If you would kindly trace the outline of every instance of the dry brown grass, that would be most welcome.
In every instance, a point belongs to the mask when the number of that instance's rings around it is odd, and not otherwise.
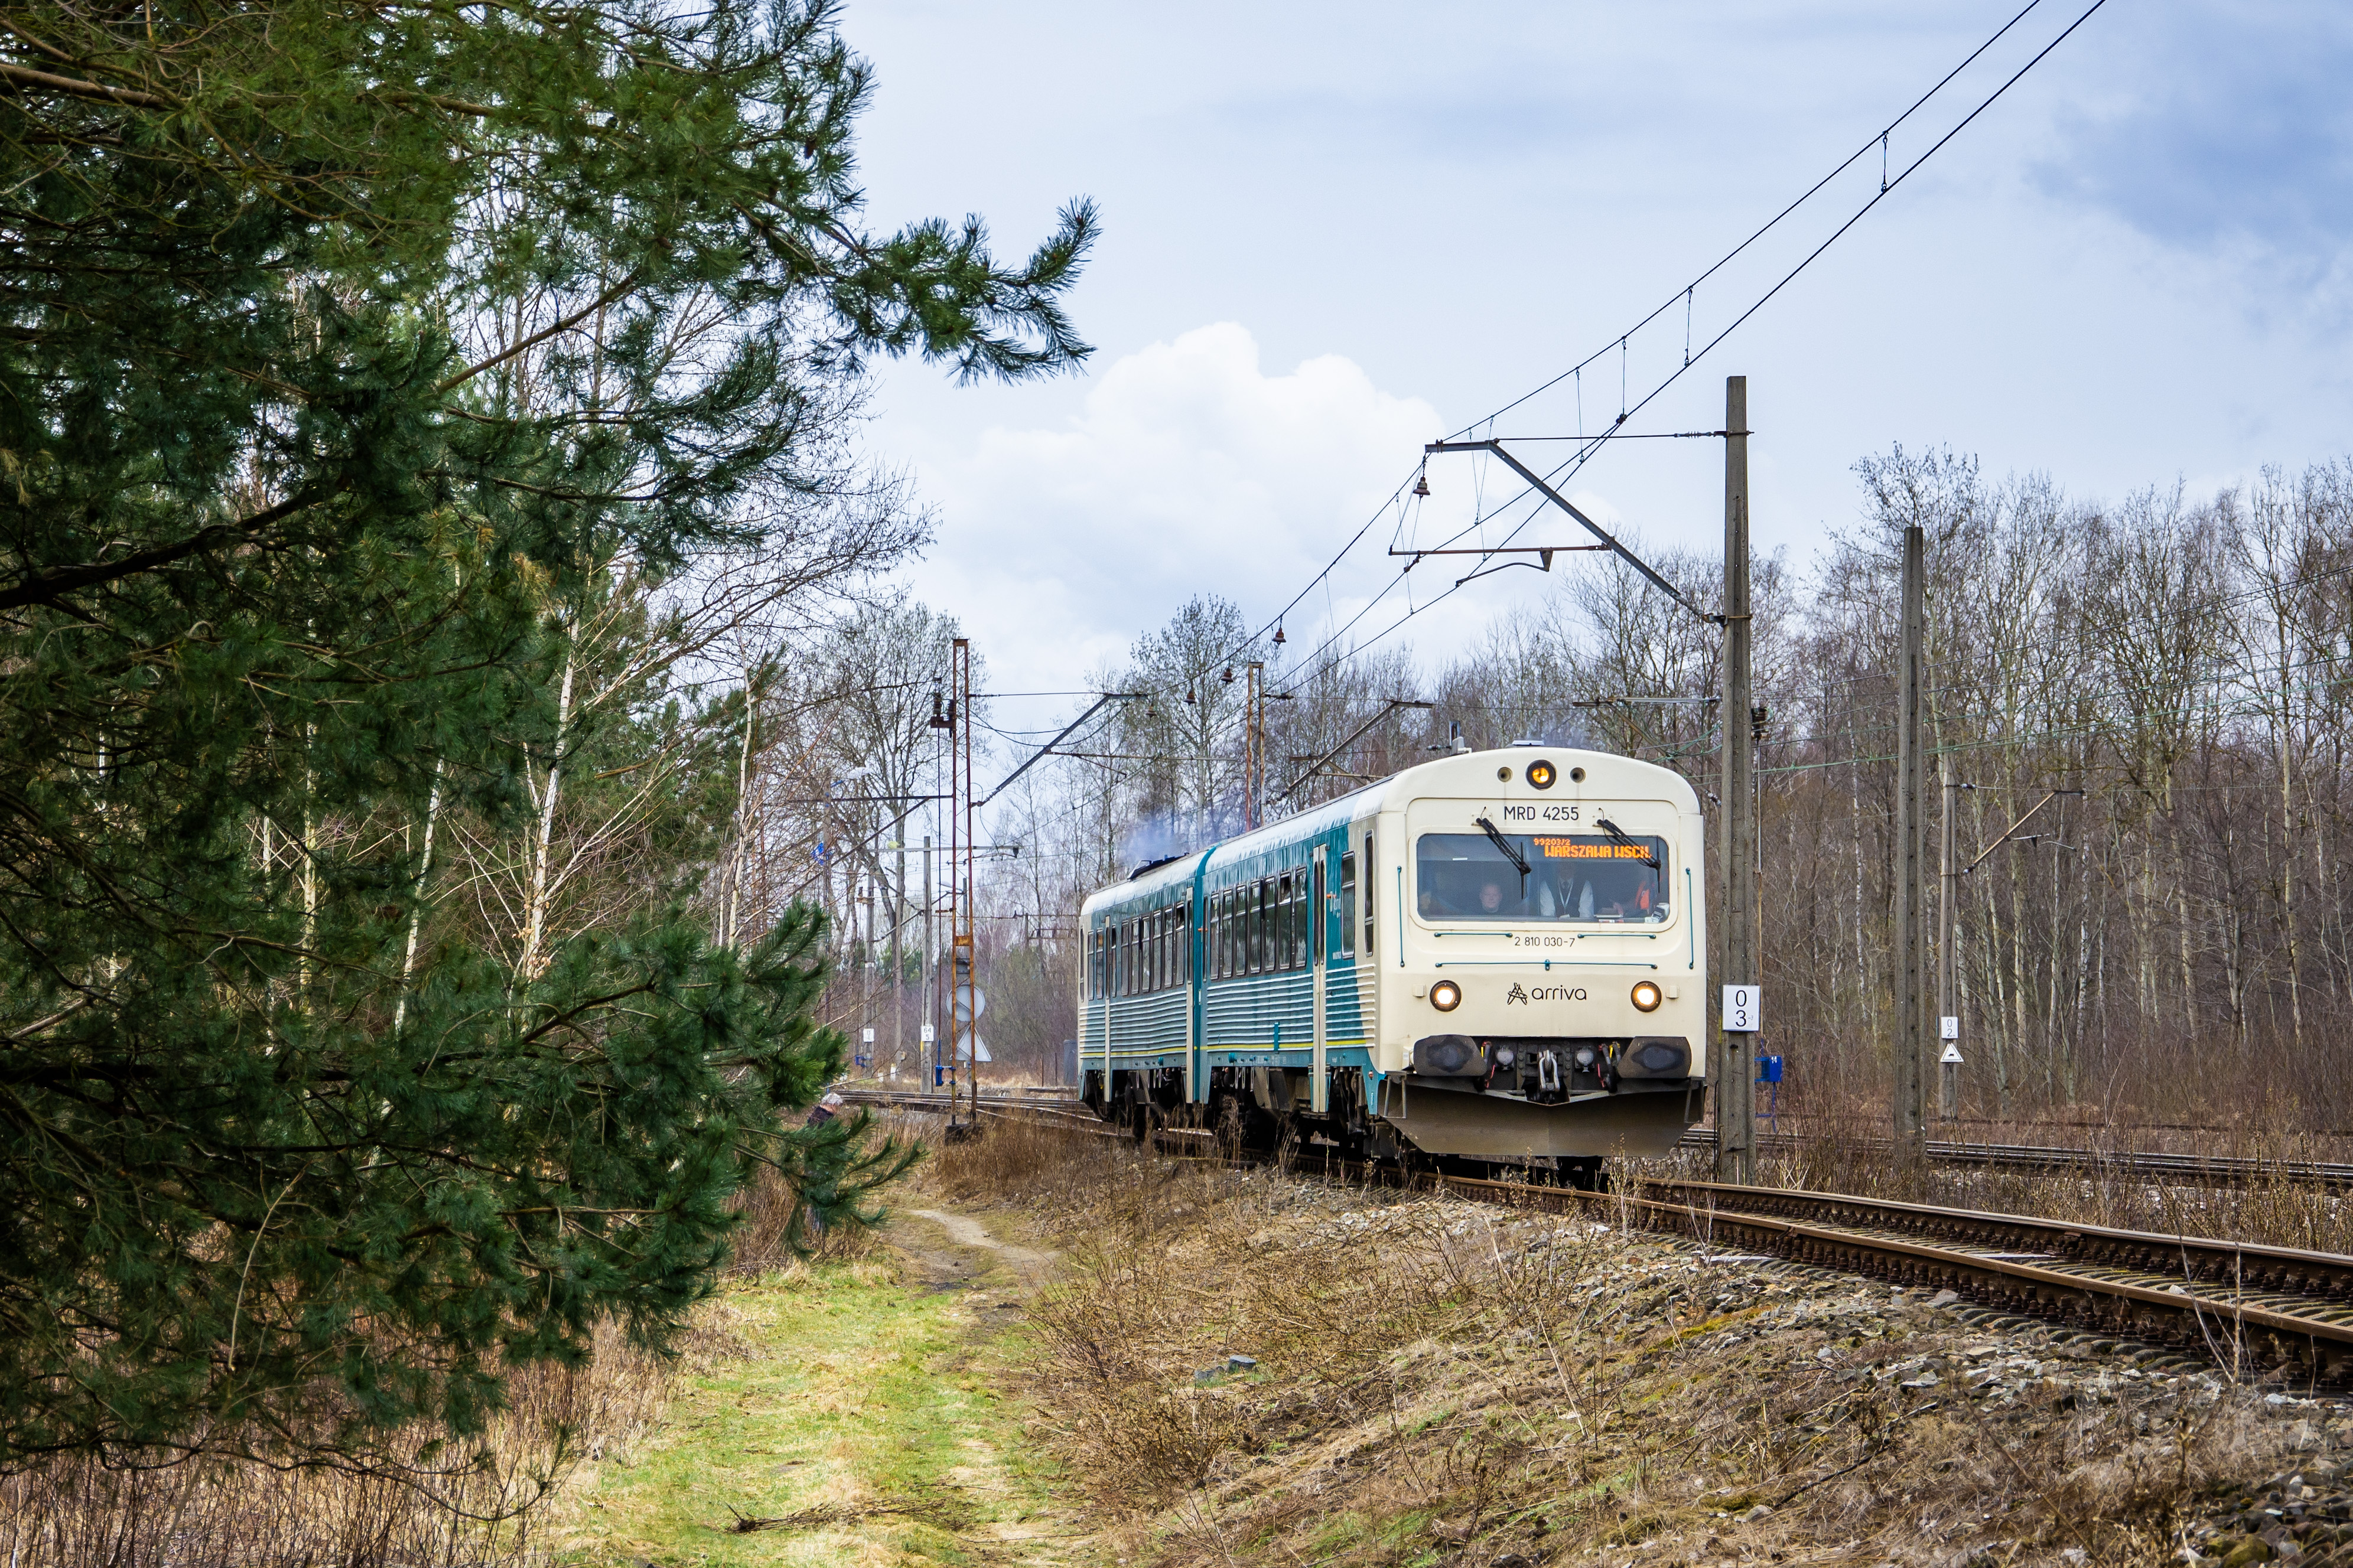
[[[599,1328],[590,1361],[581,1368],[528,1367],[509,1379],[510,1407],[478,1440],[437,1446],[427,1431],[396,1435],[366,1467],[319,1459],[260,1462],[229,1454],[229,1436],[195,1458],[141,1464],[69,1458],[0,1479],[0,1557],[12,1568],[417,1568],[440,1564],[517,1568],[547,1561],[547,1537],[565,1505],[562,1485],[581,1462],[618,1460],[659,1417],[678,1375],[741,1352],[728,1333],[725,1303],[713,1300],[699,1311],[675,1360],[666,1361],[632,1347],[611,1323]],[[807,1267],[786,1240],[797,1195],[775,1172],[766,1170],[741,1199],[746,1220],[735,1237],[736,1271],[756,1275]],[[817,1241],[818,1257],[855,1258],[875,1245],[862,1227],[837,1227]]]
[[[109,1465],[91,1459],[67,1459],[0,1479],[0,1550],[13,1568],[252,1568],[319,1564],[348,1568],[454,1563],[500,1568],[538,1561],[538,1528],[566,1474],[582,1460],[616,1457],[656,1419],[673,1375],[671,1367],[631,1347],[610,1327],[600,1331],[591,1363],[576,1371],[545,1367],[525,1370],[509,1382],[510,1407],[478,1441],[435,1446],[423,1432],[398,1436],[366,1467],[322,1461],[271,1463],[215,1452],[170,1463]]]
[[[1103,1515],[1118,1555],[1170,1568],[1250,1563],[1489,1565],[1511,1552],[1542,1563],[1790,1562],[1953,1563],[1994,1542],[1993,1562],[2148,1563],[2172,1556],[2213,1483],[2256,1477],[2353,1436],[2332,1406],[2266,1406],[2260,1391],[2215,1376],[2133,1370],[2080,1338],[2029,1325],[1974,1322],[1873,1283],[1786,1266],[1710,1258],[1694,1247],[1585,1219],[1536,1215],[1148,1156],[1111,1142],[1030,1129],[939,1149],[921,1180],[945,1198],[1013,1207],[1065,1255],[1065,1274],[1030,1309],[1037,1348],[1025,1381],[1040,1435]],[[1202,1378],[1238,1353],[1256,1367]],[[2007,1367],[1988,1392],[1969,1390],[1989,1367]]]

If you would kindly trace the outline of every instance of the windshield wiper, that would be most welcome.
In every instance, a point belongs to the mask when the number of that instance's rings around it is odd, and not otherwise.
[[[1642,850],[1642,858],[1645,864],[1654,870],[1660,868],[1660,861],[1641,845],[1608,818],[1597,818],[1597,825],[1618,842]]]
[[[1523,889],[1525,892],[1525,880],[1531,871],[1529,863],[1483,814],[1476,819],[1476,824],[1516,868],[1523,880]]]

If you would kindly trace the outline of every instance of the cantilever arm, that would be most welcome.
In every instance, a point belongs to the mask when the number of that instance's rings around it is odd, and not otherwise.
[[[986,804],[1007,788],[1033,764],[1052,752],[1054,748],[1111,702],[1145,696],[1142,692],[1125,693],[1103,693],[1099,700],[1018,767],[986,795],[973,804],[976,808]]]
[[[1392,711],[1401,708],[1432,709],[1436,705],[1430,701],[1390,700],[1382,709],[1337,745],[1315,759],[1305,771],[1293,780],[1270,804],[1280,804],[1302,784],[1315,775],[1324,764],[1341,753]]]
[[[1708,615],[1682,592],[1647,564],[1506,449],[1499,440],[1429,443],[1424,451],[1437,453],[1491,451],[1536,490],[1577,521],[1612,552],[1629,563],[1654,584],[1703,621],[1720,624],[1723,617]]]

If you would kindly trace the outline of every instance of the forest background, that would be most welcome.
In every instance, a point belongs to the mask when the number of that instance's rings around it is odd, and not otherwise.
[[[1786,1057],[1783,1107],[1882,1117],[1889,1076],[1898,577],[1902,531],[1916,522],[1928,539],[1930,742],[1957,795],[1956,953],[1968,1114],[2000,1118],[2342,1128],[2350,1110],[2337,1066],[2353,995],[2347,746],[2353,686],[2353,462],[2324,463],[2200,496],[2166,482],[2113,500],[2072,495],[2053,475],[1987,476],[1975,456],[1899,447],[1856,462],[1856,514],[1805,561],[1761,561],[1756,569],[1760,841],[1768,1026],[1760,1050]],[[1240,605],[1267,596],[1247,579],[1179,607],[1089,685],[1134,693],[1030,769],[986,814],[978,894],[987,1041],[1007,1076],[1052,1076],[1072,1033],[1077,902],[1149,859],[1214,842],[1246,821],[1246,665],[1265,665],[1263,817],[1281,818],[1461,743],[1585,745],[1661,761],[1691,777],[1713,822],[1720,753],[1718,635],[1610,557],[1577,557],[1535,613],[1495,626],[1478,647],[1356,651],[1254,625]],[[927,1012],[919,961],[901,954],[909,994],[888,984],[898,862],[864,846],[899,841],[876,817],[770,806],[753,792],[771,842],[837,914],[844,961],[826,1000],[830,1017],[905,1040]],[[870,695],[854,723],[833,720],[825,764],[777,790],[806,796],[818,777],[871,765],[908,795],[939,788],[939,731],[924,728],[944,673],[942,626],[909,606],[821,643],[811,669],[855,668]],[[1721,600],[1721,563],[1694,552],[1644,553],[1704,609]],[[1053,734],[998,731],[978,715],[1001,777]],[[806,871],[819,840],[847,845],[858,869]],[[880,692],[909,693],[893,721],[876,723]]]

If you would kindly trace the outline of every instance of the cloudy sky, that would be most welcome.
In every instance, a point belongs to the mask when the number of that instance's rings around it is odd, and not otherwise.
[[[1680,364],[1685,282],[1860,146],[2010,18],[2023,0],[1626,5],[1280,3],[1129,6],[1061,0],[849,0],[843,26],[880,75],[862,143],[874,221],[981,213],[1008,253],[1026,251],[1071,196],[1098,200],[1105,236],[1071,308],[1098,352],[1086,375],[1021,388],[955,388],[934,368],[902,363],[884,372],[871,439],[878,456],[913,468],[942,526],[913,591],[968,626],[1000,691],[1069,691],[1197,591],[1217,590],[1259,617],[1279,611],[1412,475],[1425,440],[1472,424],[1601,349],[1594,367],[1495,422],[1500,437],[1556,437],[1605,422]],[[2040,468],[2087,499],[2181,479],[2196,489],[2348,453],[2353,286],[2344,250],[2353,212],[2353,9],[2340,5],[2112,1],[1627,427],[1662,432],[1719,425],[1725,374],[1748,375],[1757,542],[1802,562],[1855,516],[1854,460],[1898,443],[1977,453],[1991,474]],[[1614,446],[1573,479],[1573,495],[1651,547],[1721,548],[1721,456],[1709,441]],[[1691,296],[1693,346],[1709,340],[1879,189],[1877,147],[1795,219]],[[2048,0],[1888,141],[1889,170],[1902,171],[2091,3]],[[1472,584],[1391,636],[1430,664],[1546,588],[1537,573],[1512,572]],[[1390,511],[1291,618],[1293,640],[1346,621],[1394,576]],[[1440,458],[1406,537],[1428,542],[1512,494],[1507,477],[1478,458]],[[1074,704],[1048,696],[998,708],[1018,728],[1051,723]],[[1429,563],[1410,584],[1419,603],[1459,575]],[[1524,541],[1568,542],[1573,524],[1537,518]],[[1356,632],[1380,631],[1409,601],[1395,590]],[[1667,300],[1674,305],[1620,355],[1618,336]]]

